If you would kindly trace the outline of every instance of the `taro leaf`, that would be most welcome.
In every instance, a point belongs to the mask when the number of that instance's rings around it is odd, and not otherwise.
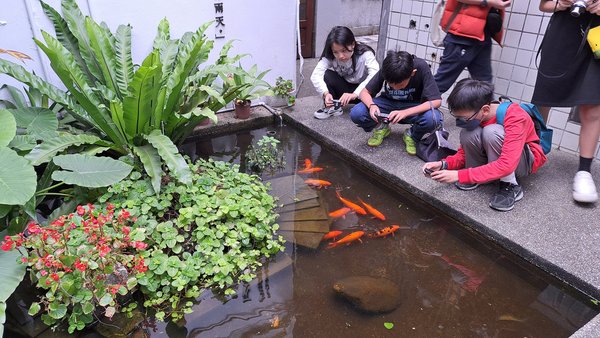
[[[181,182],[187,185],[192,184],[192,174],[190,168],[181,154],[180,154],[170,138],[164,135],[158,130],[154,130],[150,134],[145,136],[149,143],[156,149],[163,160],[175,177]]]
[[[68,171],[55,171],[52,175],[52,179],[54,180],[89,188],[104,187],[117,183],[129,175],[133,167],[121,161],[113,159],[109,157],[97,157],[88,155],[74,154],[63,155],[55,156],[53,160],[56,165]]]
[[[33,165],[38,165],[49,161],[59,152],[69,147],[84,144],[93,144],[101,140],[98,137],[86,134],[74,135],[65,134],[48,140],[38,145],[28,154],[25,157],[32,162]]]
[[[18,127],[26,129],[27,134],[35,137],[40,140],[48,138],[56,135],[56,131],[58,128],[58,120],[55,113],[51,110],[46,108],[32,107],[13,109],[9,110],[14,116]]]
[[[9,147],[16,150],[29,152],[30,151],[37,145],[36,138],[32,136],[26,135],[16,135],[13,139],[9,144]]]
[[[22,205],[29,201],[36,191],[37,177],[33,166],[24,158],[20,156],[14,151],[8,148],[0,147],[0,180],[0,204],[17,205]]]
[[[394,323],[389,322],[385,322],[384,325],[385,328],[389,330],[393,329],[394,325]]]
[[[12,140],[15,137],[17,129],[17,125],[14,117],[8,110],[4,109],[0,109],[0,147],[4,147],[8,145]]]

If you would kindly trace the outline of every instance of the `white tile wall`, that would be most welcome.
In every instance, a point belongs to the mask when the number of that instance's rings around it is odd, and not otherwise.
[[[496,95],[509,95],[513,100],[530,102],[537,77],[536,56],[551,15],[539,11],[539,0],[513,0],[512,5],[505,18],[505,35],[502,48],[494,43],[492,49],[492,63]],[[437,71],[439,60],[443,52],[443,48],[437,48],[432,45],[429,39],[429,28],[424,27],[431,23],[431,18],[436,0],[391,0],[388,34],[382,41],[387,41],[386,49],[394,49],[405,50],[426,60],[430,64],[433,74]],[[570,109],[566,108],[553,108],[550,113],[549,124],[554,130],[553,143],[561,149],[576,152],[578,148],[578,141],[579,125],[568,121]],[[410,20],[416,21],[416,27],[409,29]],[[452,88],[442,95],[444,102]],[[459,78],[469,77],[466,69]],[[596,157],[600,160],[600,148]],[[431,57],[432,53],[436,54],[435,58]]]

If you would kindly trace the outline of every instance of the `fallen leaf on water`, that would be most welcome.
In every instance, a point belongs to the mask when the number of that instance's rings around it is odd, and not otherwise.
[[[280,324],[280,320],[278,316],[276,314],[271,320],[271,327],[274,328],[278,328]]]
[[[384,325],[385,328],[389,330],[391,330],[394,326],[394,324],[390,322],[385,322]]]

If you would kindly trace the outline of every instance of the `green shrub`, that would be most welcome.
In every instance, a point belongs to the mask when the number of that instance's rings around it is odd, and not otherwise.
[[[192,173],[192,185],[186,186],[166,175],[163,179],[163,187],[158,195],[154,195],[150,181],[134,171],[129,178],[114,185],[100,199],[101,203],[109,201],[119,208],[125,208],[138,218],[137,224],[144,226],[148,247],[144,256],[149,269],[137,280],[145,297],[144,306],[156,308],[156,318],[163,320],[170,315],[175,319],[181,318],[183,314],[191,311],[192,299],[198,297],[204,288],[216,288],[228,294],[235,293],[231,288],[238,281],[249,281],[254,277],[253,270],[261,265],[261,259],[283,250],[283,239],[274,235],[279,226],[275,222],[277,216],[273,211],[275,199],[268,194],[268,187],[261,183],[257,176],[240,173],[239,166],[221,162],[199,160],[196,164],[190,165]]]
[[[281,141],[269,136],[263,136],[258,142],[250,147],[246,154],[248,165],[248,167],[258,173],[268,170],[269,172],[273,173],[277,170],[285,167],[285,160],[283,152],[278,146]]]

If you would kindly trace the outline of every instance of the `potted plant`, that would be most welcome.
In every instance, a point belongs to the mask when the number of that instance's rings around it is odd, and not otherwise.
[[[276,80],[275,84],[272,88],[275,95],[275,99],[271,100],[271,105],[276,107],[286,105],[290,106],[295,104],[295,100],[296,98],[294,94],[295,89],[292,80],[288,79],[284,79],[283,77],[279,76]]]
[[[253,65],[248,71],[245,70],[239,65],[234,73],[224,78],[224,87],[237,87],[242,88],[234,101],[235,111],[235,118],[240,119],[247,119],[250,114],[251,100],[264,96],[274,95],[269,84],[262,79],[269,70],[258,73],[258,69],[257,65]]]

